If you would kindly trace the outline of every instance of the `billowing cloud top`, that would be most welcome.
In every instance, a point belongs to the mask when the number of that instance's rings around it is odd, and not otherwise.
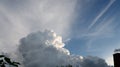
[[[24,59],[25,67],[34,67],[32,66],[41,67],[55,66],[60,65],[64,65],[69,61],[68,57],[69,59],[70,52],[66,49],[62,47],[64,47],[64,43],[62,43],[62,39],[61,37],[56,35],[57,34],[52,31],[46,30],[44,32],[40,32],[34,33],[29,34],[27,37],[21,39],[20,51],[22,54],[25,60]]]
[[[104,60],[97,57],[86,57],[71,55],[70,54],[69,50],[68,50],[64,48],[65,44],[62,41],[62,37],[58,36],[55,32],[48,30],[46,30],[41,32],[41,31],[34,33],[29,34],[28,36],[21,39],[20,42],[19,50],[24,60],[23,61],[25,67],[54,67],[64,65],[68,65],[70,64],[76,67],[76,66],[81,67],[89,67],[90,64],[92,64],[91,67],[97,66],[98,67],[102,66],[103,67],[107,67],[107,65]]]

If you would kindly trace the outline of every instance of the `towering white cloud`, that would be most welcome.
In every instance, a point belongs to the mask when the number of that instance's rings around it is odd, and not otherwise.
[[[72,65],[75,67],[77,66],[78,67],[90,67],[88,66],[93,67],[108,67],[108,66],[104,60],[100,58],[96,57],[84,57],[77,55],[71,55],[68,49],[64,48],[64,44],[65,45],[62,41],[62,38],[59,36],[54,32],[49,30],[46,30],[41,32],[41,31],[34,33],[29,34],[28,36],[21,39],[20,42],[19,50],[23,58],[23,63],[25,66],[26,67],[53,67],[64,65],[64,66],[67,65],[71,64]]]
[[[61,37],[57,35],[53,31],[45,30],[44,32],[40,32],[34,33],[29,34],[27,37],[23,38],[22,37],[20,44],[21,42],[19,49],[23,56],[24,60],[25,67],[34,67],[32,66],[39,67],[48,67],[52,66],[54,67],[62,65],[67,65],[70,61],[71,63],[70,58],[70,52],[66,49],[62,47],[64,47],[64,43],[62,41]]]

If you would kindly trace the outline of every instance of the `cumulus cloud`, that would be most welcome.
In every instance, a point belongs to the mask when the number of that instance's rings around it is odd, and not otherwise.
[[[66,45],[62,42],[62,37],[58,36],[55,32],[48,30],[44,30],[46,31],[41,31],[34,33],[32,33],[25,37],[20,40],[20,43],[19,50],[23,58],[23,63],[25,66],[26,67],[34,67],[32,66],[39,67],[54,67],[64,65],[68,65],[70,64],[74,66],[74,67],[78,66],[79,67],[108,67],[108,66],[104,60],[100,58],[96,57],[90,57],[92,56],[87,57],[83,57],[78,55],[71,55],[69,50],[63,47]]]
[[[25,67],[34,67],[32,66],[41,67],[47,67],[51,66],[64,65],[69,61],[69,57],[70,53],[67,49],[63,48],[64,47],[64,43],[62,43],[62,40],[60,36],[56,35],[57,34],[52,31],[49,31],[47,30],[43,32],[32,33],[27,36],[28,37],[22,38],[20,43],[21,43],[19,48],[21,53],[22,53],[24,60]]]

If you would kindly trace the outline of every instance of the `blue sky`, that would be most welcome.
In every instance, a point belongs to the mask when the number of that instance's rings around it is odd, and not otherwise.
[[[42,31],[46,29],[54,30],[58,35],[62,36],[63,40],[63,41],[66,45],[65,46],[71,53],[72,54],[76,55],[89,56],[87,55],[97,56],[105,59],[109,64],[113,64],[112,60],[112,56],[114,49],[119,48],[120,48],[120,18],[119,20],[120,14],[120,0],[0,0],[0,51],[7,52],[11,52],[11,53],[15,52],[17,48],[16,48],[19,44],[19,40],[24,37],[33,32]]]
[[[93,1],[88,0],[84,0],[82,3],[82,8],[80,5],[78,0],[78,3],[76,8],[77,12],[77,16],[76,19],[73,24],[72,27],[72,34],[70,34],[74,37],[71,37],[69,41],[65,44],[70,44],[65,46],[71,51],[72,54],[78,54],[86,56],[86,55],[90,55],[97,56],[107,59],[108,56],[111,56],[112,59],[113,50],[120,47],[120,18],[119,20],[120,12],[120,1],[118,0],[91,0]]]

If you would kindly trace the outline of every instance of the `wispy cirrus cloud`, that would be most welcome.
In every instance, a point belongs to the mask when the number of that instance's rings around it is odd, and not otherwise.
[[[85,38],[87,38],[88,40],[86,44],[87,45],[87,52],[101,52],[102,50],[101,49],[97,49],[95,46],[100,46],[99,44],[96,44],[98,40],[99,41],[100,39],[104,39],[104,38],[111,38],[114,37],[115,33],[114,29],[116,27],[116,25],[113,25],[113,22],[116,20],[114,18],[111,18],[110,20],[107,20],[106,19],[102,21],[94,30],[94,31],[85,35]],[[103,58],[107,58],[105,59],[109,65],[113,65],[113,62],[112,62],[112,57],[108,57],[109,56],[109,54]],[[105,46],[109,46],[106,44]],[[112,52],[112,50],[110,52]],[[109,62],[110,60],[111,62]],[[106,51],[107,51],[107,48]],[[101,45],[102,46],[102,45]],[[112,48],[113,49],[113,48]],[[111,54],[112,54],[112,53]]]
[[[109,19],[111,20],[106,20],[106,19],[101,22],[94,30],[94,31],[90,33],[90,32],[84,35],[84,37],[88,38],[88,40],[89,40],[87,44],[89,49],[90,48],[91,48],[93,42],[98,39],[102,38],[106,38],[107,37],[108,38],[113,36],[114,34],[114,27],[116,26],[111,24],[114,22],[114,18]]]
[[[96,25],[96,23],[107,11],[112,5],[116,0],[110,0],[110,1],[106,6],[97,16],[96,18],[95,16],[95,18],[89,26],[88,29],[91,29],[92,27],[92,25],[93,27],[95,23]]]

